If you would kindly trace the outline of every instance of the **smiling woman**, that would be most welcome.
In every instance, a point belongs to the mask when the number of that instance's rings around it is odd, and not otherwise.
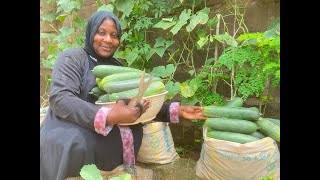
[[[99,56],[104,57],[108,57],[114,54],[114,53],[117,49],[120,43],[119,36],[117,30],[116,24],[112,18],[106,18],[101,24],[98,29],[96,35],[94,36],[93,43],[93,47],[95,51]]]

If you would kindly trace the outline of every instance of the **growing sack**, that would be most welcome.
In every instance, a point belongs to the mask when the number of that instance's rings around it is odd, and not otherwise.
[[[269,137],[266,137],[260,140],[243,144],[227,141],[210,138],[206,137],[207,127],[204,125],[203,132],[203,136],[204,140],[201,151],[200,157],[196,165],[196,175],[203,179],[222,180],[236,179],[247,180],[258,180],[261,178],[265,178],[269,177],[275,180],[280,179],[280,153],[276,141]]]
[[[143,128],[143,136],[142,143],[137,156],[137,161],[143,163],[148,163],[165,164],[173,162],[175,159],[179,158],[179,156],[174,147],[174,144],[170,128],[167,122],[152,122],[154,123],[149,123],[144,125]]]

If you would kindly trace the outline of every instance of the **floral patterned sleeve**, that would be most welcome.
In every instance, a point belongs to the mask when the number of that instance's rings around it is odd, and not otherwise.
[[[170,123],[179,123],[179,119],[178,108],[180,104],[179,102],[172,102],[170,105],[169,109],[170,113]]]
[[[99,134],[104,135],[102,136],[107,136],[110,131],[112,130],[113,126],[114,125],[107,125],[107,118],[109,111],[110,113],[111,108],[103,107],[101,108],[100,108],[95,117],[94,121],[94,125],[95,131]]]

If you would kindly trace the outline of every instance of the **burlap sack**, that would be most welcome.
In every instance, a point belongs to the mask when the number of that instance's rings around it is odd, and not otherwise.
[[[154,123],[149,123],[144,125],[143,128],[143,137],[141,146],[138,153],[137,160],[139,162],[144,163],[148,163],[165,164],[173,162],[175,159],[179,158],[179,156],[174,147],[174,143],[173,141],[171,132],[168,123],[164,122],[152,122]]]
[[[260,140],[244,144],[215,139],[206,137],[207,127],[204,127],[203,134],[204,141],[202,147],[200,157],[196,165],[196,175],[203,179],[222,180],[236,179],[247,180],[258,180],[262,178],[270,177],[276,180],[280,179],[280,153],[276,143],[271,137],[267,137]]]

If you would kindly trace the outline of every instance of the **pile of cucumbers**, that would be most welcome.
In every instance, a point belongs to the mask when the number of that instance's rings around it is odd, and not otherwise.
[[[93,68],[92,72],[96,79],[96,86],[88,93],[97,98],[96,103],[100,103],[113,102],[121,98],[133,97],[137,95],[141,76],[142,72],[141,70],[129,67],[118,66],[110,65],[98,65]],[[152,82],[146,91],[144,96],[149,96],[158,94],[166,91],[165,86],[162,81],[161,77],[154,76]],[[151,75],[145,72],[145,83]]]
[[[262,118],[259,109],[255,107],[243,107],[243,99],[239,97],[236,97],[223,106],[205,106],[202,113],[208,117],[205,122],[207,128],[207,137],[212,138],[234,142],[243,144],[261,139],[265,137],[272,137],[275,141],[280,142],[280,119],[268,118]]]

